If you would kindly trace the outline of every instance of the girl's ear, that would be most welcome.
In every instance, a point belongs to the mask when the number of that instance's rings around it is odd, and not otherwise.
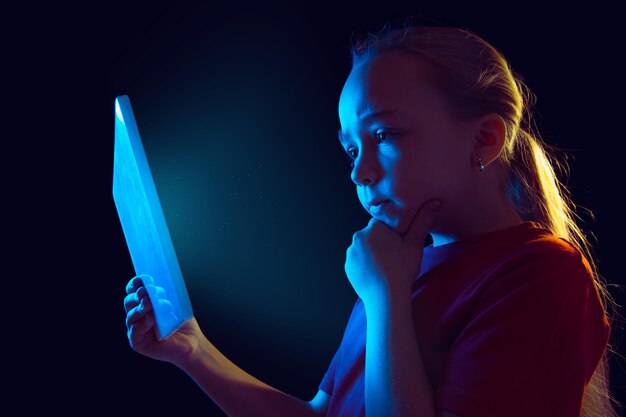
[[[476,122],[476,132],[474,136],[473,161],[482,158],[483,164],[486,166],[499,156],[506,140],[506,125],[502,117],[494,113],[490,114],[482,117]]]

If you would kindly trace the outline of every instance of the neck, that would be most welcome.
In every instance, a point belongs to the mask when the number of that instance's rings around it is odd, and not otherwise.
[[[448,205],[444,204],[430,232],[433,239],[433,246],[439,246],[461,240],[465,240],[491,232],[515,226],[524,222],[517,213],[514,204],[506,198],[505,182],[501,180],[506,177],[500,164],[493,163],[488,166],[493,169],[478,173],[474,176],[476,184],[465,195]]]

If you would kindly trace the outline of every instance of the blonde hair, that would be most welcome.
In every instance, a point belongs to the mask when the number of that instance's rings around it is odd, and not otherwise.
[[[396,51],[414,54],[429,63],[429,77],[447,98],[451,116],[456,120],[466,120],[492,113],[500,115],[506,123],[505,145],[499,157],[508,169],[507,196],[514,204],[521,219],[537,222],[557,236],[575,245],[584,255],[592,269],[594,281],[600,293],[605,311],[612,330],[618,305],[613,299],[602,276],[598,272],[591,250],[591,246],[582,230],[576,223],[576,206],[572,201],[567,187],[560,182],[554,170],[555,165],[561,172],[568,166],[560,163],[557,154],[560,150],[544,142],[532,127],[531,109],[537,98],[523,82],[521,76],[514,72],[502,53],[470,30],[444,26],[421,26],[412,15],[401,21],[401,27],[392,27],[388,22],[375,33],[366,33],[351,45],[352,67],[374,55]],[[610,402],[622,405],[611,394],[609,387],[609,369],[608,352],[617,353],[610,340],[585,390],[582,405],[582,417],[619,417]],[[607,309],[611,305],[612,315]]]

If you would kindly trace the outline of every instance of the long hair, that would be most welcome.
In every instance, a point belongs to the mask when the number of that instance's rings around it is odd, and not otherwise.
[[[470,120],[491,113],[496,113],[504,119],[506,127],[505,145],[499,157],[507,168],[507,195],[523,221],[534,221],[577,247],[585,257],[593,271],[593,278],[601,296],[605,312],[612,329],[618,311],[603,277],[599,274],[589,241],[575,220],[576,208],[565,185],[561,183],[555,172],[555,166],[561,174],[568,165],[559,161],[559,149],[544,142],[532,125],[531,110],[537,98],[524,83],[521,76],[512,70],[511,66],[500,51],[468,29],[439,25],[423,26],[411,15],[398,24],[387,23],[378,31],[358,36],[355,42],[351,40],[352,68],[369,57],[388,52],[400,51],[415,55],[429,63],[429,78],[447,99],[450,115],[454,120]],[[609,387],[609,369],[608,352],[616,353],[610,340],[585,390],[582,405],[582,417],[619,417],[611,403],[622,404],[611,395]]]

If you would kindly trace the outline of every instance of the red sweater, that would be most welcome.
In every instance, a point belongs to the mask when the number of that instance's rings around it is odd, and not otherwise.
[[[572,244],[541,227],[539,223],[528,221],[518,225],[437,247],[425,246],[421,271],[413,285],[412,300],[414,327],[424,365],[435,394],[435,407],[445,409],[463,417],[513,417],[546,416],[580,417],[584,391],[607,345],[610,333],[609,323],[588,262]],[[357,297],[342,340],[319,386],[331,396],[328,417],[364,416],[364,375],[366,332],[365,310],[362,301]]]

